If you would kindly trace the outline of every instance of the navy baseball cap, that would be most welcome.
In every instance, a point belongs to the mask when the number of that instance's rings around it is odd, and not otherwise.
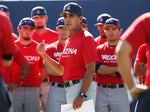
[[[72,3],[68,3],[64,6],[63,11],[60,15],[61,16],[62,16],[66,13],[70,14],[75,15],[81,16],[82,14],[82,10],[81,12],[82,8],[79,4],[71,2]]]
[[[120,30],[120,23],[118,19],[114,18],[110,18],[106,20],[104,27],[106,28],[108,26],[115,26],[119,28]]]
[[[64,23],[64,17],[60,17],[57,21],[56,28],[65,26]]]
[[[97,18],[97,24],[96,22],[95,26],[103,24],[105,24],[106,20],[112,17],[108,14],[106,13],[102,13],[104,14],[100,14]]]
[[[84,16],[82,22],[83,23],[87,25],[87,20]]]
[[[28,17],[26,17],[22,19],[19,23],[18,27],[27,26],[33,27],[34,28],[35,27],[35,23],[33,19]]]
[[[31,17],[34,18],[32,17],[43,16],[47,16],[47,13],[45,8],[41,6],[37,6],[33,8],[31,12]]]
[[[8,7],[4,5],[0,5],[0,10],[6,13],[9,13]]]

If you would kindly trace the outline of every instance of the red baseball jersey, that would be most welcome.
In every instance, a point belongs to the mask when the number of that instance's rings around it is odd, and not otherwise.
[[[39,43],[40,43],[43,41],[41,40],[45,40],[45,44],[48,45],[52,43],[57,41],[59,38],[59,36],[57,32],[48,28],[46,28],[46,32],[42,34],[37,33],[35,32],[32,38],[34,40],[38,42]]]
[[[147,13],[146,13],[138,17],[129,27],[124,33],[121,37],[121,40],[125,40],[129,42],[133,49],[133,51],[136,51],[141,44],[146,43],[148,44],[148,50],[150,50],[150,30],[149,26],[150,22],[150,12],[149,12]],[[148,61],[147,59],[148,65],[146,74],[146,78],[145,83],[147,86],[150,86],[150,57],[148,57]]]
[[[136,57],[135,62],[141,62],[146,64],[147,63],[147,59],[149,55],[148,51],[149,53],[148,48],[148,47],[146,43],[144,44],[142,44],[138,50]],[[145,77],[143,76],[139,76],[139,81],[141,84],[144,79],[145,81]]]
[[[38,44],[37,42],[33,41],[32,42],[29,46],[24,46],[19,43],[19,41],[17,41],[15,42],[16,46],[18,46],[20,48],[24,56],[28,62],[30,66],[30,71],[27,78],[24,81],[22,85],[24,87],[39,87],[40,85],[40,68],[44,68],[43,61],[43,60],[40,56],[36,51],[36,47]],[[21,80],[20,74],[21,70],[21,68],[15,61],[13,64],[12,80],[14,82],[18,82],[16,81]]]
[[[62,54],[60,59],[60,63],[63,67],[64,65],[64,73],[63,75],[64,81],[74,80],[78,80],[83,78],[86,70],[86,65],[91,62],[96,62],[98,59],[97,55],[95,42],[93,37],[89,32],[85,30],[81,30],[81,31],[72,37],[67,40]]]
[[[20,66],[22,65],[27,61],[21,51],[16,45],[15,48],[16,48],[14,53],[13,60],[15,62]],[[2,76],[3,76],[4,81],[6,84],[12,81],[12,64],[11,66],[5,67],[5,71]]]
[[[58,62],[59,62],[60,58],[61,55],[64,47],[64,45],[60,43],[59,42],[58,40],[57,42],[55,42],[51,44],[48,46],[47,47],[46,53],[53,59]],[[63,76],[53,76],[49,75],[50,82],[51,81],[53,82],[64,83],[63,78]]]
[[[4,69],[3,68],[4,66],[2,60],[2,56],[5,55],[13,54],[14,52],[14,48],[15,50],[13,39],[12,32],[12,28],[11,23],[8,17],[1,11],[0,12],[0,74],[2,74]]]
[[[96,46],[98,46],[105,43],[106,41],[103,40],[101,36],[99,36],[95,38]]]
[[[104,65],[111,66],[109,67],[113,66],[117,66],[116,56],[115,51],[116,46],[110,46],[109,47],[108,42],[105,43],[97,47],[97,54],[99,58],[99,63],[103,64]],[[100,74],[96,76],[96,81],[101,84],[103,85],[112,84],[122,84],[123,82],[122,78],[120,77],[111,76],[108,74],[107,76],[106,74],[104,75]]]

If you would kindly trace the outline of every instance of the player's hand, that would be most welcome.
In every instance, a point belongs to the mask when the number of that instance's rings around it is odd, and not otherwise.
[[[82,106],[84,99],[84,97],[83,97],[79,95],[78,95],[75,100],[74,99],[73,106],[74,110],[78,109]]]
[[[7,87],[8,91],[13,91],[13,90],[18,88],[17,84],[12,82],[9,82]]]
[[[42,40],[42,43],[38,44],[36,48],[37,53],[41,55],[42,56],[45,52],[45,40]]]
[[[141,93],[142,93],[148,90],[149,88],[147,86],[143,85],[136,84],[138,85],[135,86],[136,88],[134,91],[130,92],[131,96],[135,98],[136,99],[138,99]]]

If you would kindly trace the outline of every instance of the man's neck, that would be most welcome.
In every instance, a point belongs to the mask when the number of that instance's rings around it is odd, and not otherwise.
[[[112,46],[116,46],[118,44],[119,40],[115,41],[111,42],[113,41],[109,42],[111,41],[108,41],[108,45]]]
[[[36,28],[35,27],[35,32],[39,34],[42,34],[46,32],[46,27],[40,29]]]
[[[64,44],[67,39],[63,40],[65,39],[59,39],[59,43],[62,44]]]
[[[32,43],[32,39],[27,41],[23,39],[22,40],[20,37],[19,42],[22,46],[27,46],[31,44]]]
[[[81,26],[77,28],[69,31],[70,33],[70,37],[72,37],[78,33],[82,30],[82,27]]]

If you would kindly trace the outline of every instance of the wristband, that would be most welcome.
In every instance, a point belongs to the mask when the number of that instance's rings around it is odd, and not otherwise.
[[[134,86],[128,91],[131,93],[135,91],[136,89],[136,87]]]

